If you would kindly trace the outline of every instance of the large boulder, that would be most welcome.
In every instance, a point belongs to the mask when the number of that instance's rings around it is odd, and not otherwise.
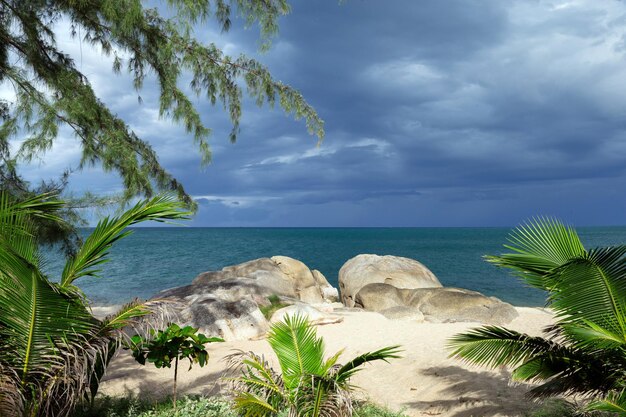
[[[283,256],[275,256],[271,258],[261,258],[232,266],[228,266],[219,271],[211,271],[200,274],[193,280],[192,285],[198,287],[228,287],[227,292],[233,292],[232,287],[243,286],[249,293],[262,297],[276,295],[294,298],[307,303],[337,302],[335,295],[337,291],[328,282],[321,272],[309,269],[305,264],[298,260]]]
[[[355,297],[355,305],[366,310],[379,312],[387,316],[392,314],[394,318],[399,318],[403,315],[410,317],[415,311],[406,308],[417,309],[422,313],[426,321],[433,322],[476,322],[495,325],[503,325],[518,317],[518,312],[514,307],[494,297],[488,297],[478,292],[452,287],[403,289],[382,283],[375,283],[364,286]]]
[[[397,288],[413,289],[418,288],[432,288],[443,287],[438,279],[426,266],[415,260],[407,258],[394,256],[383,256],[368,254],[361,254],[347,261],[339,271],[339,286],[342,303],[348,307],[354,307],[356,294],[366,285],[374,283],[385,283]]]
[[[172,316],[171,320],[183,325],[191,325],[198,328],[207,334],[218,335],[226,340],[239,340],[262,337],[270,326],[258,307],[270,303],[268,298],[275,295],[280,297],[282,302],[292,303],[299,302],[321,304],[328,304],[337,301],[337,290],[333,288],[319,271],[309,269],[304,263],[288,257],[276,256],[271,258],[262,258],[232,266],[228,266],[219,271],[210,271],[198,275],[190,285],[165,290],[156,295],[153,299],[162,300],[160,313]]]
[[[255,339],[263,336],[269,329],[269,324],[255,302],[248,299],[244,299],[236,301],[227,301],[214,297],[209,294],[201,294],[184,299],[166,298],[151,301],[151,309],[157,313],[152,317],[153,327],[162,327],[166,323],[173,322],[183,326],[190,325],[197,328],[206,335],[219,336],[227,340],[240,340]]]

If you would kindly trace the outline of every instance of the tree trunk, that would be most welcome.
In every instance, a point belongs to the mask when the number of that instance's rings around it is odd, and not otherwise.
[[[174,381],[173,398],[174,412],[176,416],[177,414],[177,376],[178,362],[179,360],[178,355],[175,360],[175,368]]]

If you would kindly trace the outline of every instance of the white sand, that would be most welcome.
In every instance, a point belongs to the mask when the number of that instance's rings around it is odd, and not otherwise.
[[[455,334],[477,326],[477,323],[421,324],[404,321],[391,321],[376,313],[362,312],[340,312],[344,319],[342,323],[319,326],[317,331],[326,340],[327,356],[345,347],[344,362],[356,355],[390,345],[401,344],[404,350],[402,359],[366,365],[364,369],[353,378],[352,382],[360,388],[357,395],[395,410],[402,410],[409,416],[473,417],[484,416],[521,416],[535,405],[523,396],[528,386],[510,383],[507,371],[503,369],[494,371],[469,366],[457,360],[448,358],[449,353],[445,348],[446,340]],[[210,356],[209,364],[203,368],[196,366],[189,372],[187,362],[183,362],[179,374],[179,393],[211,395],[228,394],[227,383],[221,380],[226,368],[223,358],[237,349],[263,354],[267,359],[274,359],[266,340],[217,343],[208,345]],[[161,397],[171,394],[173,369],[157,369],[150,365],[144,367],[135,363],[129,353],[123,352],[110,367],[100,392],[109,395],[121,395],[130,393],[147,398]],[[521,316],[505,327],[533,335],[540,335],[543,328],[552,322],[552,315],[542,309],[530,308],[517,308]]]

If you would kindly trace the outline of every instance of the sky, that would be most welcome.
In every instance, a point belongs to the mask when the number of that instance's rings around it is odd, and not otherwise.
[[[268,53],[258,53],[258,30],[237,25],[226,35],[212,22],[196,28],[196,35],[202,42],[214,42],[234,57],[243,52],[266,64],[276,78],[301,91],[325,121],[326,136],[320,145],[307,132],[303,122],[293,120],[281,110],[245,103],[240,135],[236,144],[228,142],[230,126],[224,110],[197,99],[206,124],[212,127],[212,163],[203,169],[191,137],[179,126],[158,117],[158,87],[148,80],[140,94],[144,103],[139,104],[129,76],[112,74],[110,61],[89,46],[69,37],[67,27],[57,27],[58,45],[76,58],[77,65],[89,78],[99,97],[155,148],[163,165],[179,179],[200,204],[191,226],[286,227],[332,227],[513,226],[535,216],[554,216],[574,225],[626,225],[626,3],[614,0],[396,0],[392,1],[368,0],[293,0],[291,13],[280,20],[280,32]],[[21,167],[21,172],[31,181],[52,177],[68,166],[76,167],[80,154],[79,142],[65,128],[55,146],[41,161]],[[87,190],[102,194],[120,191],[119,178],[96,167],[72,175],[70,190],[78,194]]]

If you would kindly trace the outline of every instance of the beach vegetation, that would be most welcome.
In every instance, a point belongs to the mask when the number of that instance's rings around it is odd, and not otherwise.
[[[69,258],[60,276],[55,279],[48,277],[42,270],[43,259],[33,232],[33,218],[56,222],[64,222],[58,215],[65,203],[47,194],[17,201],[8,193],[0,190],[0,348],[3,353],[0,357],[0,413],[3,417],[34,416],[67,416],[80,401],[94,398],[105,369],[118,347],[123,334],[122,329],[151,312],[146,304],[132,302],[104,320],[97,319],[91,312],[87,298],[74,283],[86,277],[100,277],[111,245],[132,232],[127,227],[149,220],[162,222],[187,218],[189,213],[184,210],[184,205],[172,196],[159,196],[141,201],[119,216],[101,220],[74,256]]]
[[[241,375],[233,380],[233,387],[235,392],[234,407],[246,416],[278,416],[286,410],[290,416],[313,417],[328,415],[352,416],[353,406],[350,394],[354,387],[349,382],[350,378],[367,363],[379,360],[387,361],[393,358],[398,358],[399,346],[391,346],[359,355],[344,365],[339,365],[338,361],[342,350],[325,359],[324,339],[319,337],[315,328],[305,316],[285,316],[284,321],[278,322],[271,326],[267,339],[280,365],[280,371],[275,371],[264,358],[252,352],[241,352],[230,356],[231,364],[243,366]]]
[[[84,408],[76,410],[72,417],[170,417],[175,415],[173,404],[169,401],[153,401],[141,400],[135,397],[115,397],[103,396],[97,398],[92,404],[86,404]],[[210,398],[199,396],[188,396],[177,400],[177,417],[241,417],[240,413],[234,409],[232,401],[226,398],[214,397]],[[394,412],[384,407],[371,403],[366,402],[355,404],[354,415],[360,417],[407,417],[403,412]],[[283,410],[280,416],[288,417],[287,410]],[[540,417],[557,417],[557,415],[544,415]]]
[[[191,326],[181,327],[172,322],[165,330],[150,329],[150,338],[137,334],[131,337],[128,344],[133,356],[138,363],[145,365],[146,361],[153,363],[156,368],[170,367],[174,360],[173,404],[176,411],[177,387],[177,380],[179,360],[186,358],[189,362],[189,371],[195,362],[202,368],[207,362],[210,356],[205,348],[205,344],[213,342],[223,342],[223,338],[215,337],[208,337],[201,333],[197,333],[198,329]]]
[[[283,303],[278,295],[273,294],[268,297],[267,298],[270,304],[266,305],[258,305],[261,312],[268,321],[272,316],[276,311],[288,306],[290,304]]]
[[[176,406],[170,401],[151,401],[134,397],[114,397],[105,396],[97,398],[94,402],[76,410],[71,417],[170,417],[174,416],[181,417],[241,417],[232,407],[232,402],[224,398],[209,398],[198,396],[186,396],[176,401]]]
[[[575,230],[556,220],[540,218],[519,227],[511,234],[507,247],[511,252],[497,256],[488,256],[486,261],[511,270],[527,284],[547,292],[547,305],[555,314],[555,324],[545,329],[544,337],[532,336],[497,326],[483,326],[455,336],[448,342],[453,356],[471,363],[493,367],[508,366],[513,368],[512,377],[516,380],[539,383],[528,392],[533,398],[561,395],[579,395],[590,400],[588,409],[612,411],[626,416],[626,395],[623,391],[626,383],[626,245],[585,249]]]

